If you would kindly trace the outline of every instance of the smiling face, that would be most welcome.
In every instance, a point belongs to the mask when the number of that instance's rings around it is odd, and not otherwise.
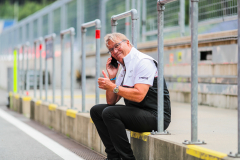
[[[129,41],[127,40],[123,41],[122,39],[118,38],[117,39],[116,37],[115,42],[114,42],[110,40],[108,41],[107,46],[109,50],[113,49],[111,53],[112,57],[113,57],[118,61],[123,64],[124,64],[123,59],[124,57],[128,55],[131,50],[132,47]],[[116,45],[119,45],[117,48]],[[119,43],[121,44],[118,44]]]

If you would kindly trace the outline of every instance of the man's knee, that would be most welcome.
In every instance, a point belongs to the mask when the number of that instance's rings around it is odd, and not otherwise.
[[[114,115],[115,112],[114,107],[108,107],[104,109],[102,113],[103,120],[106,121],[107,121],[114,118],[115,116],[114,117],[115,113]]]
[[[94,105],[90,110],[90,116],[92,117],[97,114],[98,116],[100,114],[105,107],[107,107],[107,104],[96,104],[98,105]]]

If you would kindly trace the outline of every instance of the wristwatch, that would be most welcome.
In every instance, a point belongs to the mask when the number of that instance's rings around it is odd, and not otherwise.
[[[113,90],[114,93],[118,93],[119,91],[119,86],[116,86]]]

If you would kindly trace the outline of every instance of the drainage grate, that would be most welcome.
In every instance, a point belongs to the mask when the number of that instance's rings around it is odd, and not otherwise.
[[[105,158],[105,157],[85,147],[80,148],[82,149],[68,149],[73,152],[79,156],[86,160],[104,160]]]

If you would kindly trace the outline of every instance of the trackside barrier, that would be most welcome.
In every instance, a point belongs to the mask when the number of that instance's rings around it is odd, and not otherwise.
[[[15,47],[15,49],[17,53],[17,92],[18,94],[20,90],[20,86],[19,88],[20,84],[19,82],[21,81],[20,78],[20,52],[19,54],[20,50],[20,46],[18,45],[19,46]]]
[[[100,35],[101,21],[98,19],[96,19],[96,20],[82,24],[81,26],[82,36],[82,112],[85,112],[85,99],[86,81],[85,64],[86,59],[85,46],[85,40],[87,28],[94,26],[95,26],[95,30],[96,46],[96,74],[95,78],[96,94],[96,104],[99,104],[99,88],[97,87],[98,85],[98,77],[100,77],[100,70],[99,72],[100,66]]]
[[[191,141],[186,140],[182,143],[185,144],[206,144],[204,141],[198,140],[198,4],[199,0],[191,0],[191,45]]]
[[[46,52],[45,67],[45,98],[46,96],[45,101],[47,101],[48,85],[48,79],[47,64],[47,60],[48,58],[52,58],[53,59],[52,68],[53,69],[52,76],[52,97],[53,95],[52,103],[55,103],[55,48],[54,50],[55,46],[54,44],[56,35],[54,32],[53,34],[45,36],[45,48]]]
[[[130,15],[132,20],[132,22],[131,20],[132,24],[132,42],[135,48],[137,48],[137,21],[138,17],[137,10],[135,9],[131,9],[131,10],[117,15],[113,15],[111,18],[111,20],[112,32],[116,32],[117,30],[117,20],[118,20],[129,17]]]
[[[228,155],[229,157],[240,158],[240,1],[238,0],[237,5],[238,3],[238,149],[236,154],[233,154],[231,151]]]
[[[159,1],[157,2],[158,18],[158,58],[158,82],[157,80],[158,86],[158,131],[152,131],[151,135],[152,134],[153,135],[157,134],[158,135],[171,134],[166,131],[164,131],[164,81],[163,74],[164,68],[163,70],[164,64],[163,60],[164,48],[164,39],[163,35],[164,21],[164,12],[165,8],[164,3],[160,3],[163,1]]]
[[[70,45],[71,55],[71,86],[71,108],[73,108],[74,104],[74,97],[73,93],[74,83],[74,73],[73,75],[74,69],[74,55],[73,51],[74,47],[74,41],[75,29],[71,27],[71,28],[64,30],[63,29],[60,33],[61,39],[61,104],[63,107],[64,103],[64,88],[65,84],[64,67],[64,36],[66,34],[70,34],[71,38],[70,40],[71,46]]]
[[[25,47],[26,45],[27,53],[27,62],[26,75],[26,95],[28,95],[29,89],[29,77],[28,73],[29,67],[29,51],[30,43],[28,42],[26,42]]]
[[[39,83],[40,91],[40,98],[42,101],[42,87],[43,89],[42,83],[43,85],[42,79],[43,75],[42,74],[42,51],[43,39],[44,38],[40,37],[34,41],[35,56],[34,63],[35,66],[34,67],[35,72],[34,73],[34,98],[36,98],[37,81],[37,76],[36,71],[37,73],[36,64],[36,57],[37,47],[39,47],[40,56],[39,55],[40,62],[39,81],[40,85]],[[39,46],[38,45],[39,43]]]
[[[24,91],[24,86],[25,82],[24,73],[24,59],[25,49],[25,45],[21,45],[22,53],[22,61],[21,74],[21,92],[23,95]]]

